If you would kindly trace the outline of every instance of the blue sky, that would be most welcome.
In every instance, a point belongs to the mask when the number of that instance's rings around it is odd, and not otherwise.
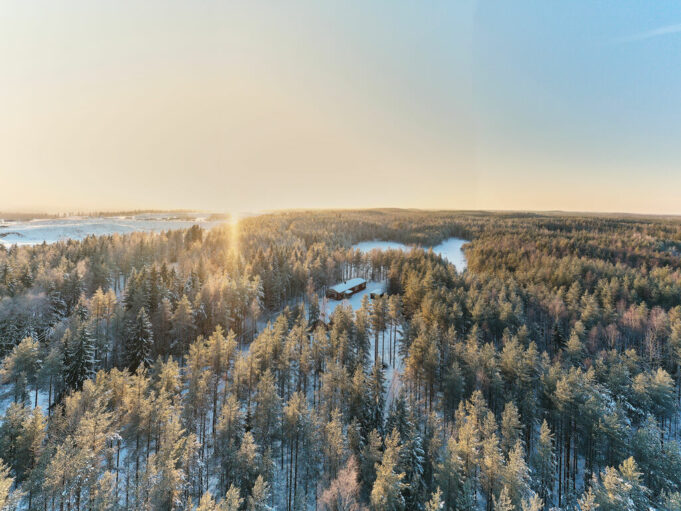
[[[4,64],[0,89],[0,179],[0,209],[53,210],[176,207],[239,211],[301,207],[350,207],[395,206],[428,208],[616,211],[681,214],[681,143],[681,4],[673,2],[480,0],[434,1],[202,1],[95,2],[72,0],[64,2],[7,0],[0,23],[0,61]]]
[[[607,201],[605,209],[667,212],[681,212],[681,206],[668,190],[681,184],[681,146],[678,142],[681,126],[681,4],[672,2],[515,2],[478,2],[474,22],[474,82],[476,117],[480,122],[478,168],[496,178],[530,179],[549,187],[552,181],[572,195],[576,209],[598,209],[598,194]],[[580,188],[569,183],[574,180],[583,182],[584,201],[579,199]]]

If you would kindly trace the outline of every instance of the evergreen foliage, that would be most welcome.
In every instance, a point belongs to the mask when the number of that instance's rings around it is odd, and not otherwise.
[[[57,510],[286,510],[318,508],[332,510],[618,510],[677,509],[681,500],[681,447],[678,422],[681,365],[681,221],[667,218],[377,210],[330,212],[291,212],[247,218],[239,224],[238,250],[230,228],[105,237],[0,250],[0,406],[0,509]],[[467,271],[461,272],[428,250],[358,252],[350,246],[361,240],[386,239],[429,246],[451,236],[466,237]],[[357,310],[342,304],[325,318],[324,289],[331,284],[357,276],[386,282],[389,295],[364,301]]]

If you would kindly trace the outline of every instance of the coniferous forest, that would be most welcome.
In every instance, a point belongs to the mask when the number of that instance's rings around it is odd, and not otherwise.
[[[388,210],[276,212],[205,230],[197,227],[158,234],[137,233],[31,246],[0,247],[0,509],[56,511],[115,510],[320,510],[324,511],[473,510],[681,510],[681,454],[679,412],[681,389],[681,219],[656,217]],[[354,277],[386,282],[386,295],[363,299],[359,309],[340,303],[329,318],[323,314],[326,287]],[[467,269],[461,272],[428,248],[452,237],[466,238]],[[360,252],[351,245],[366,240],[390,240],[416,246],[412,249]]]

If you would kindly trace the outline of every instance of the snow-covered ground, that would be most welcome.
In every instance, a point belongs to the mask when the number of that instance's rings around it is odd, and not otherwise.
[[[12,403],[14,402],[13,389],[10,384],[0,385],[0,422]],[[38,393],[38,403],[37,403],[44,415],[48,415],[49,394],[41,389]],[[35,390],[29,387],[28,392],[29,398],[26,404],[29,408],[33,409],[35,402]]]
[[[444,241],[436,246],[432,247],[433,252],[448,260],[458,271],[462,271],[466,269],[467,265],[465,254],[462,249],[463,245],[470,241],[453,237]],[[411,247],[401,243],[392,241],[375,240],[373,241],[365,241],[356,244],[352,247],[365,253],[375,249],[384,250],[394,249],[397,250],[409,250]]]
[[[224,221],[207,220],[208,215],[199,213],[186,213],[160,213],[110,217],[93,217],[83,216],[13,222],[0,220],[0,244],[8,246],[13,244],[22,245],[33,245],[45,242],[50,243],[69,239],[80,240],[89,235],[110,235],[115,233],[126,234],[137,231],[156,232],[190,227],[196,224],[206,228],[210,228]]]
[[[353,311],[357,310],[361,307],[361,303],[364,296],[369,294],[374,291],[382,293],[386,291],[386,282],[368,281],[365,290],[356,293],[349,298],[344,300],[335,300],[327,298],[322,299],[321,307],[323,318],[329,318],[333,312],[340,304],[349,303],[352,307]]]
[[[393,402],[399,395],[402,387],[401,372],[403,369],[403,362],[398,353],[394,365],[391,364],[386,352],[385,358],[383,361],[385,371],[384,375],[386,383],[386,390],[384,415],[387,417],[391,406]],[[369,281],[365,290],[359,292],[347,299],[340,301],[324,298],[321,304],[321,310],[327,314],[323,318],[329,318],[333,312],[340,304],[349,303],[352,307],[353,311],[357,311],[360,308],[363,297],[373,292],[385,292],[387,286],[387,282]],[[387,350],[389,345],[388,337],[390,333],[386,332],[381,334],[379,343]],[[374,335],[370,335],[370,347],[369,352],[372,363],[374,362],[374,345],[375,339]],[[393,242],[376,242],[389,245],[383,248],[408,248],[403,245],[399,247],[394,246],[400,244]],[[397,342],[401,341],[402,337],[402,333],[399,329],[397,332]],[[378,247],[374,246],[368,250]],[[379,353],[383,350],[379,349]]]

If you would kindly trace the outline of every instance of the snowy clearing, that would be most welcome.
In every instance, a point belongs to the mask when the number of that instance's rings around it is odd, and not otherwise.
[[[365,289],[356,293],[347,299],[341,300],[336,300],[328,298],[323,298],[321,306],[322,314],[325,319],[330,317],[335,309],[335,308],[344,303],[349,303],[352,307],[353,311],[357,311],[361,307],[361,303],[364,296],[374,292],[384,293],[386,290],[386,282],[368,281]]]

